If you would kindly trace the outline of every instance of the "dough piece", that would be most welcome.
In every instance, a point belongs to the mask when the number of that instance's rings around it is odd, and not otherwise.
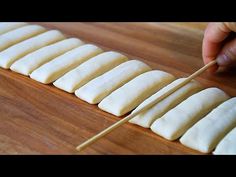
[[[0,35],[0,51],[1,51],[15,44],[32,37],[46,31],[47,30],[43,27],[38,25],[28,25],[11,31],[4,34]]]
[[[67,73],[56,81],[54,83],[55,86],[70,93],[73,93],[74,91],[82,86],[91,80],[108,71],[118,65],[128,60],[129,59],[125,56],[121,54],[116,52],[110,51],[111,52],[106,52],[98,55],[92,58],[80,65],[76,68]]]
[[[159,119],[156,120],[151,126],[152,131],[161,136],[169,140],[174,140],[178,138],[184,134],[187,130],[199,120],[203,117],[214,108],[224,101],[229,100],[229,96],[221,90],[217,88],[210,88],[203,90],[191,96],[181,103],[174,108],[169,111],[165,114]]]
[[[220,142],[217,146],[214,152],[213,153],[213,154],[218,155],[236,155],[236,127],[228,133]],[[235,108],[235,105],[234,106]]]
[[[29,53],[30,53],[40,48],[56,42],[60,40],[64,39],[64,35],[60,32],[56,30],[52,30],[38,35],[32,38],[26,40],[10,47],[0,53],[0,67],[2,67],[6,69],[9,69],[10,67],[15,61]]]
[[[1,35],[12,30],[19,28],[23,26],[27,25],[27,23],[21,22],[1,22],[0,25],[0,35]]]
[[[118,89],[113,92],[99,103],[98,107],[103,110],[117,116],[121,116],[127,113],[132,110],[148,97],[155,93],[158,90],[169,83],[174,80],[174,76],[168,73],[162,71],[154,70],[142,74],[138,76]]]
[[[143,73],[152,70],[149,66],[142,62],[137,60],[131,60],[121,64],[113,69],[98,77],[92,80],[77,90],[76,90],[75,94],[81,99],[91,104],[96,104],[98,103],[104,98],[118,88],[135,77]]]
[[[33,79],[39,82],[46,84],[48,84],[54,81],[65,74],[67,72],[73,69],[90,58],[102,52],[102,49],[94,45],[88,44],[87,44],[76,48],[62,55],[43,65],[31,73],[30,76]]]
[[[68,51],[73,49],[83,44],[84,44],[81,40],[74,38],[69,38],[71,39],[66,39],[58,42],[54,44],[41,48],[31,53],[30,53],[17,61],[11,65],[10,69],[14,71],[28,76],[30,74],[36,69],[42,65],[63,54]]]
[[[228,100],[220,105],[198,122],[185,133],[180,140],[180,142],[186,146],[204,153],[208,153],[212,151],[224,136],[231,130],[236,126],[236,97]],[[236,136],[235,139],[236,141]]]
[[[168,111],[176,106],[184,100],[193,94],[201,90],[202,88],[199,83],[195,81],[191,81],[191,82],[181,88],[160,102],[152,107],[152,108],[139,114],[129,121],[131,123],[136,124],[145,128],[150,128],[151,125],[154,121],[162,116]],[[134,110],[133,113],[139,110],[168,91],[177,85],[185,80],[185,78],[180,78],[163,88],[159,91],[147,99]]]

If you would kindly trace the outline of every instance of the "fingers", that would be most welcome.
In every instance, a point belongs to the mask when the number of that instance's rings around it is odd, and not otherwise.
[[[236,22],[225,22],[225,24],[224,22],[225,26],[229,27],[227,28],[234,32],[236,32]]]
[[[222,42],[228,37],[231,31],[226,24],[222,23],[209,23],[205,31],[204,36],[202,48],[204,64],[206,64],[213,60],[214,60],[221,50],[222,46]],[[209,68],[209,72],[213,73],[214,72],[219,68],[216,65]]]
[[[217,64],[220,66],[227,67],[231,67],[229,66],[235,65],[236,61],[236,39],[233,39],[233,40],[227,43],[222,49],[220,53],[217,58]]]

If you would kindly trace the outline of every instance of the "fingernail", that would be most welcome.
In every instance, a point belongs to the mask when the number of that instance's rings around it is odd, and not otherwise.
[[[231,64],[232,63],[232,59],[227,56],[228,55],[223,54],[221,55],[219,55],[216,60],[217,60],[217,64],[220,66],[227,66]]]

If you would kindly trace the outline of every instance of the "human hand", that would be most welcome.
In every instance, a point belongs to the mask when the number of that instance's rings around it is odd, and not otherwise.
[[[217,71],[219,67],[231,67],[231,66],[236,64],[236,22],[232,22],[230,23],[209,23],[205,31],[204,36],[202,48],[203,56],[204,63],[206,64],[213,60],[217,59],[217,65],[213,66],[208,70],[212,73],[213,73]]]

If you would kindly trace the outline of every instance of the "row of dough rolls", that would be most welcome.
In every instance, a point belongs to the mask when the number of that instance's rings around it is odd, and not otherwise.
[[[148,110],[138,115],[129,121],[130,122],[141,126],[145,128],[151,128],[152,131],[161,136],[169,140],[175,140],[181,137],[180,142],[186,146],[204,153],[208,153],[215,149],[214,154],[236,154],[235,147],[235,140],[233,141],[234,130],[232,130],[236,125],[236,98],[231,98],[221,90],[217,88],[210,88],[202,90],[200,84],[195,81],[192,81],[185,86],[181,88]],[[184,80],[184,78],[180,78],[158,91],[139,105],[132,113],[137,111],[179,83]],[[221,139],[225,136],[225,139]]]
[[[2,50],[0,53],[0,67],[7,69],[10,69],[15,72],[28,76],[33,79],[44,84],[48,84],[52,83],[58,88],[71,93],[75,92],[78,97],[93,104],[96,104],[100,102],[106,97],[116,90],[119,90],[123,85],[132,80],[129,87],[133,85],[139,85],[140,90],[136,90],[136,96],[130,103],[129,108],[121,113],[122,115],[130,111],[146,98],[173,79],[169,74],[165,73],[170,78],[165,79],[164,72],[150,72],[151,68],[142,62],[137,60],[128,61],[127,57],[117,52],[105,52],[100,48],[91,44],[85,44],[80,40],[75,38],[67,39],[65,37],[60,31],[54,30],[47,31],[45,28],[38,25],[29,25],[25,23],[12,24],[5,24],[6,28],[5,33],[0,36],[0,41],[2,41]],[[90,97],[91,101],[86,99],[87,93],[82,92],[85,90],[89,90],[90,85],[93,88],[98,88]],[[103,106],[106,100],[99,105],[100,109],[107,110]],[[149,83],[149,87],[145,87],[145,83]],[[153,78],[151,77],[152,73],[156,73]],[[103,84],[99,88],[100,80]],[[125,98],[118,98],[123,100],[125,103]],[[142,84],[137,84],[140,80]],[[147,70],[151,73],[146,74]],[[138,76],[144,73],[146,73],[139,77]],[[148,77],[148,81],[144,79]]]
[[[233,135],[236,130],[232,128],[236,127],[236,98],[231,98],[222,91],[216,88],[209,88],[193,95],[174,108],[169,105],[176,103],[175,102],[176,96],[181,97],[181,93],[178,95],[174,95],[178,92],[184,93],[185,88],[183,87],[159,103],[149,110],[133,118],[130,122],[140,125],[148,129],[152,124],[151,128],[154,132],[169,140],[174,140],[182,136],[180,142],[186,146],[204,153],[208,153],[215,149],[214,154],[236,154],[235,147],[235,136],[233,141]],[[144,106],[159,95],[169,90],[173,86],[183,79],[178,79],[167,86],[146,100],[136,108],[133,112]],[[193,93],[200,90],[199,84],[195,83],[196,89]],[[167,115],[162,116],[164,111]],[[189,87],[191,85],[187,85],[185,87]],[[205,95],[206,99],[202,99]]]
[[[78,38],[71,38],[67,39],[60,31],[56,30],[47,31],[44,27],[37,25],[30,25],[26,23],[0,23],[0,67],[28,76],[33,79],[44,84],[48,84],[53,83],[54,86],[69,93],[74,93],[79,98],[91,104],[98,104],[98,108],[117,116],[122,116],[133,110],[134,113],[184,80],[186,78],[182,78],[175,80],[174,76],[163,71],[153,70],[146,64],[138,60],[130,60],[122,54],[112,51],[105,52],[100,48],[91,44],[86,44]],[[235,108],[236,98],[229,99],[228,95],[218,88],[213,88],[203,89],[199,83],[193,80],[148,110],[138,115],[128,122],[136,124],[145,128],[150,128],[155,133],[169,140],[175,140],[181,137],[180,142],[186,146],[199,151],[207,153],[215,149],[214,154],[235,153],[235,144],[236,124],[236,110]]]

